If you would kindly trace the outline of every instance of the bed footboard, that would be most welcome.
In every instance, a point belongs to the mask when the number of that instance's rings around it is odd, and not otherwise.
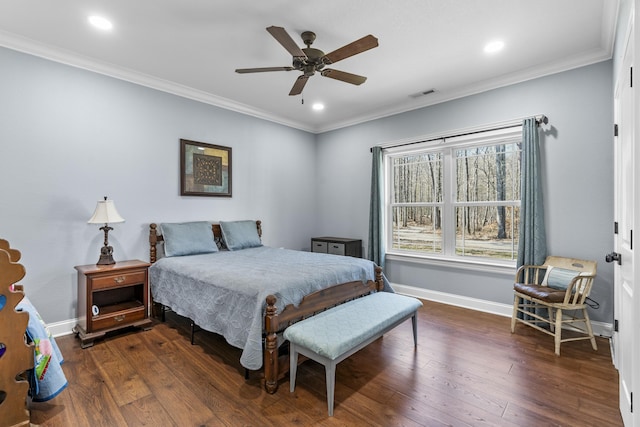
[[[268,393],[275,393],[278,386],[278,381],[288,373],[289,369],[288,356],[279,356],[277,335],[282,332],[291,324],[342,303],[384,289],[383,275],[381,267],[375,267],[375,278],[364,284],[360,281],[339,284],[306,296],[297,307],[288,304],[279,314],[276,305],[276,297],[272,295],[267,296],[263,330],[264,343],[263,352],[263,364],[265,387]],[[156,223],[151,223],[149,227],[149,261],[154,264],[160,257],[157,246],[165,241],[160,228]],[[220,247],[223,243],[220,225],[212,222],[212,229],[215,242]],[[151,294],[152,305],[156,318],[160,312]],[[258,236],[262,236],[261,220],[257,220],[256,225]]]
[[[375,267],[375,281],[370,281],[363,286],[363,282],[357,281],[337,285],[318,291],[303,298],[298,306],[288,305],[279,314],[276,307],[276,297],[270,294],[266,299],[266,309],[264,323],[265,333],[264,356],[264,378],[266,391],[271,394],[277,391],[279,379],[283,378],[289,371],[289,364],[288,355],[279,357],[277,341],[277,334],[283,331],[291,324],[347,301],[367,295],[373,292],[382,291],[384,287],[382,268]]]

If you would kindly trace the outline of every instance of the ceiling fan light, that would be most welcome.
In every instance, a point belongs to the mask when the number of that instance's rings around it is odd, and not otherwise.
[[[320,103],[321,102],[317,102],[312,105],[312,109],[315,111],[320,111],[324,110],[325,107],[324,104]]]

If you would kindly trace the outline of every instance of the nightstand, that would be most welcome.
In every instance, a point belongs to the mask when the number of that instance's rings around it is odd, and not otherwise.
[[[78,297],[77,301],[78,323],[74,329],[81,341],[82,349],[92,346],[95,339],[103,337],[106,333],[133,326],[150,329],[152,322],[149,316],[148,277],[149,263],[138,260],[121,261],[111,265],[93,265],[76,266],[77,273]]]
[[[357,257],[362,257],[362,240],[357,239],[334,237],[316,237],[311,239],[311,251],[325,253]]]

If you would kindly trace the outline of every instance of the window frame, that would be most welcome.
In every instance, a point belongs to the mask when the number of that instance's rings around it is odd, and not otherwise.
[[[455,150],[469,147],[507,144],[522,141],[522,125],[518,124],[489,130],[480,130],[449,137],[435,137],[404,142],[394,145],[383,146],[385,237],[387,258],[391,260],[413,261],[421,263],[462,266],[475,269],[483,267],[503,273],[506,267],[511,271],[516,265],[516,259],[510,260],[488,257],[461,255],[456,254],[456,229],[455,212],[458,207],[477,205],[486,206],[496,205],[520,208],[521,200],[507,201],[479,201],[469,202],[456,200]],[[392,160],[396,157],[427,152],[443,152],[443,190],[441,215],[442,225],[442,253],[427,253],[393,248],[393,219],[392,210],[403,203],[392,203],[394,179]],[[423,205],[432,206],[439,202],[430,202]]]

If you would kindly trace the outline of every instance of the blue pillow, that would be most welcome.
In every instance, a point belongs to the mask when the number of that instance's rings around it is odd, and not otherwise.
[[[555,289],[562,290],[566,290],[571,282],[574,278],[580,275],[580,271],[566,269],[555,267],[551,267],[547,272],[543,281],[548,287]]]
[[[210,253],[217,252],[218,248],[215,242],[211,224],[205,221],[198,222],[174,223],[164,223],[160,225],[161,231],[164,238],[164,252],[167,257]]]
[[[242,249],[263,246],[257,231],[256,222],[251,220],[245,220],[243,221],[233,221],[227,222],[221,221],[220,225],[223,238],[228,249],[232,251]]]

